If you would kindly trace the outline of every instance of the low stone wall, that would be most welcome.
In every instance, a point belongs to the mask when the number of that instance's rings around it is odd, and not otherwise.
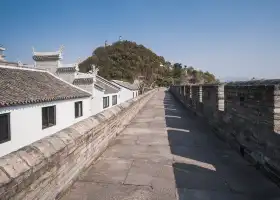
[[[155,93],[155,89],[128,101],[84,120],[69,127],[51,136],[42,139],[17,151],[0,158],[0,199],[7,199],[30,200],[34,199],[47,200],[59,199],[61,195],[74,181],[81,171],[88,167],[107,147],[110,142],[118,135],[138,112]]]
[[[184,97],[182,93],[177,92],[182,86],[170,86],[171,93],[184,104],[184,106],[204,119],[210,124],[217,135],[225,141],[232,147],[238,150],[242,156],[246,157],[257,166],[264,169],[280,183],[280,137],[279,133],[280,127],[280,80],[264,80],[260,81],[236,82],[221,85],[198,85],[184,86],[190,88],[191,96],[186,92]],[[182,101],[182,99],[190,99],[187,101]],[[188,101],[192,102],[190,107]]]

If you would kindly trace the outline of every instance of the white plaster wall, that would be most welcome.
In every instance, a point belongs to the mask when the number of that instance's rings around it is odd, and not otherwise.
[[[133,98],[133,91],[134,93],[134,99],[138,93],[138,90],[132,91],[126,88],[122,87],[121,86],[120,97],[120,101],[121,103],[129,100]]]
[[[94,115],[102,111],[103,109],[103,100],[104,92],[101,91],[94,88],[94,96],[92,98],[91,105],[92,111],[92,115]]]
[[[55,75],[59,77],[65,81],[66,81],[71,84],[73,84],[73,82],[75,78],[75,72],[66,72],[60,73],[56,72]]]
[[[127,89],[123,87],[121,87],[120,94],[120,99],[121,103],[133,98],[133,92],[132,91]]]
[[[57,101],[46,103],[23,105],[25,106],[17,106],[4,108],[0,108],[0,114],[6,113],[10,113],[10,122],[11,140],[7,142],[0,144],[0,157],[34,142],[42,138],[53,134],[73,124],[90,116],[91,114],[91,97],[86,98],[76,99],[71,100]],[[42,130],[42,107],[52,106],[56,104],[56,125]],[[83,101],[83,116],[75,119],[75,114],[74,103],[78,101]]]
[[[54,61],[35,61],[36,65],[37,70],[38,69],[41,69],[46,70],[54,74],[55,74],[57,68],[60,64],[60,61],[58,60]]]

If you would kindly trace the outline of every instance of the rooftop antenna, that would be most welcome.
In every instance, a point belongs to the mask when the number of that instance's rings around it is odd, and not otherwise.
[[[34,56],[35,53],[35,49],[36,48],[32,47],[32,52]]]

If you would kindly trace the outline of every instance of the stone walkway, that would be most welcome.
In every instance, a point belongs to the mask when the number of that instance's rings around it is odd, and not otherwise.
[[[280,199],[280,189],[268,180],[244,160],[239,155],[228,148],[224,143],[220,141],[205,127],[197,122],[193,116],[189,115],[183,107],[177,102],[173,98],[168,92],[160,91],[154,96],[132,122],[98,160],[85,172],[81,176],[62,200],[185,200],[273,200]]]

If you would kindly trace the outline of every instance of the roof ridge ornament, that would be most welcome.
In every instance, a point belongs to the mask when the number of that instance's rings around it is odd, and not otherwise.
[[[98,75],[97,74],[99,70],[100,69],[96,68],[97,67],[93,64],[91,64],[91,70],[88,72],[94,75]]]
[[[23,67],[23,63],[20,61],[17,62],[19,67]]]
[[[79,72],[79,64],[81,63],[81,59],[82,58],[78,57],[77,62],[76,61],[75,66],[76,72]]]
[[[60,53],[62,53],[64,49],[64,45],[61,45],[60,49],[59,50]]]

